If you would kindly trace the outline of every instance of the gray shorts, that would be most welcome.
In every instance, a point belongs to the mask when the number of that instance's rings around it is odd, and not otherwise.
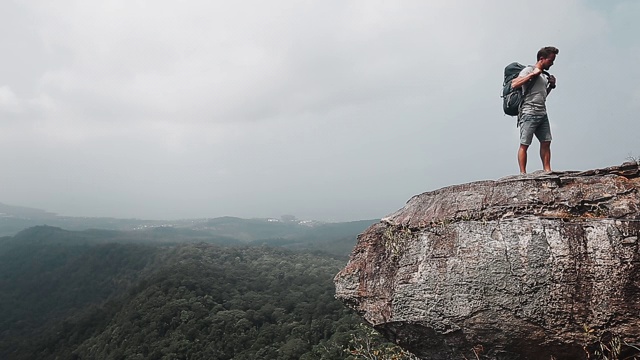
[[[546,115],[538,115],[522,114],[517,122],[520,129],[520,144],[528,146],[531,144],[534,133],[539,142],[550,142],[552,139],[548,116]]]

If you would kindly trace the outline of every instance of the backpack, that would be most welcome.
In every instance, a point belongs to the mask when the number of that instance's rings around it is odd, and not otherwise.
[[[512,89],[511,84],[512,80],[518,77],[520,73],[526,66],[516,62],[513,62],[506,66],[504,70],[504,77],[502,97],[503,101],[503,110],[506,115],[517,116],[522,105],[523,100],[526,94],[524,90],[524,86],[517,89]],[[533,86],[527,86],[527,88],[531,88]]]

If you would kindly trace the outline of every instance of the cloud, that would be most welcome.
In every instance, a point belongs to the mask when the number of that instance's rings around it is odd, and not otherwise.
[[[637,26],[631,16],[638,6],[634,1],[598,2],[583,0],[525,2],[514,12],[511,1],[337,1],[309,2],[293,1],[189,2],[179,5],[170,1],[33,1],[0,4],[1,41],[7,42],[11,71],[0,70],[0,112],[4,113],[0,161],[11,171],[4,175],[0,200],[70,214],[152,217],[235,215],[242,216],[277,216],[282,213],[339,219],[380,217],[402,205],[411,195],[454,183],[501,177],[516,171],[514,155],[517,137],[513,119],[501,115],[499,96],[504,66],[511,61],[534,62],[537,49],[548,44],[560,47],[560,54],[553,70],[560,84],[549,100],[554,136],[553,164],[561,170],[606,166],[622,160],[636,146],[634,137],[639,88],[631,79],[638,77],[639,43],[635,36]]]
[[[7,86],[0,86],[0,112],[4,112],[15,113],[20,112],[21,108],[20,104],[18,99],[11,89]]]

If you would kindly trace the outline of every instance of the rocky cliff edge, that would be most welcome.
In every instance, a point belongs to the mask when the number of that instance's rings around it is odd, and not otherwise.
[[[346,267],[335,276],[336,297],[362,315],[365,320],[390,339],[424,359],[581,359],[600,345],[610,346],[619,340],[621,351],[631,351],[640,340],[640,254],[638,236],[640,232],[640,171],[637,163],[631,162],[619,166],[579,172],[574,171],[533,174],[452,186],[414,196],[404,207],[373,225],[360,235]]]

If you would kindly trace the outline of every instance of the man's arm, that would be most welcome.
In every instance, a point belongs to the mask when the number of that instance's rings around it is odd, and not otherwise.
[[[511,85],[512,89],[516,89],[519,88],[534,78],[540,75],[542,71],[536,67],[534,67],[533,71],[530,73],[526,75],[517,77],[517,78],[512,80]]]

